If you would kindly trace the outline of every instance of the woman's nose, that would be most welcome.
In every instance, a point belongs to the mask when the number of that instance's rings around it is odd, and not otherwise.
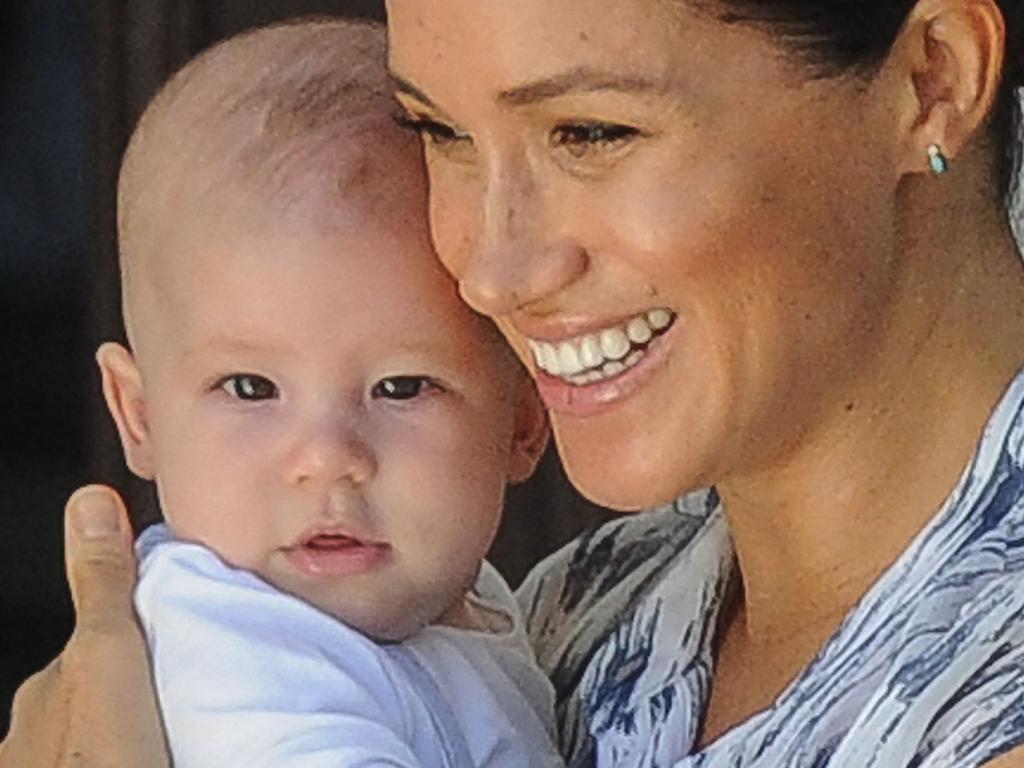
[[[542,304],[576,281],[587,270],[587,253],[576,240],[559,231],[557,202],[540,185],[526,162],[505,164],[491,170],[484,186],[479,234],[458,275],[461,293],[468,304],[483,314],[496,317],[510,314],[518,310]]]
[[[314,426],[300,436],[288,461],[287,470],[289,482],[296,487],[329,488],[339,484],[347,484],[356,487],[362,486],[372,480],[378,469],[377,459],[373,448],[365,438],[353,430],[334,424]]]

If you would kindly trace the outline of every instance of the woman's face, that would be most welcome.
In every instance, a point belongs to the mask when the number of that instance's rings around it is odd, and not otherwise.
[[[884,71],[872,84],[812,78],[763,32],[696,14],[682,4],[647,0],[390,0],[391,65],[404,107],[423,132],[431,185],[431,219],[437,248],[471,306],[494,318],[536,377],[570,476],[584,494],[611,507],[636,508],[670,500],[684,490],[777,465],[807,445],[856,398],[859,377],[879,350],[898,269],[893,247],[896,117],[885,105]]]

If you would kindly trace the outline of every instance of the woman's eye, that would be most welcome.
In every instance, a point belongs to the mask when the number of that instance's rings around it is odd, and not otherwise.
[[[223,379],[218,387],[234,398],[245,401],[258,401],[276,399],[278,395],[278,391],[276,385],[265,377],[252,374],[234,374]]]
[[[430,380],[421,376],[397,376],[383,379],[375,384],[370,395],[375,399],[410,400],[420,396],[423,392],[434,385]]]
[[[403,116],[397,118],[399,125],[416,131],[421,137],[425,144],[439,148],[445,148],[465,144],[470,141],[469,137],[457,131],[452,127],[432,119],[420,117],[409,117]]]
[[[618,124],[593,122],[580,123],[560,125],[552,131],[550,139],[552,146],[564,149],[575,158],[584,158],[596,151],[620,148],[641,135],[640,129]]]

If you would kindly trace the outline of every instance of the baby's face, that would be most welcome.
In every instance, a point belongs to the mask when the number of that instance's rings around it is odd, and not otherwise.
[[[138,444],[125,440],[134,469],[155,476],[166,520],[179,537],[208,545],[229,563],[251,571],[379,639],[403,638],[460,602],[495,534],[507,479],[521,479],[532,467],[522,432],[533,400],[492,333],[458,300],[455,286],[434,259],[425,232],[397,210],[392,221],[353,214],[331,231],[280,231],[256,221],[177,239],[173,256],[153,260],[136,316],[140,384]]]

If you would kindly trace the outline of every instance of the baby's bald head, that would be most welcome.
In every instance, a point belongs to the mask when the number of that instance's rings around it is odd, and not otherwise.
[[[137,335],[137,310],[156,265],[180,253],[183,231],[213,231],[226,225],[245,226],[244,221],[327,228],[342,226],[339,210],[357,205],[362,215],[379,214],[411,189],[410,204],[424,210],[416,141],[395,126],[386,66],[385,31],[380,25],[342,20],[317,20],[285,24],[252,32],[222,43],[199,56],[173,77],[145,111],[126,152],[119,183],[118,218],[126,327],[130,338]]]
[[[147,110],[126,154],[120,189],[120,224],[126,322],[133,349],[109,342],[97,351],[104,392],[132,471],[157,483],[161,509],[176,537],[210,547],[228,564],[251,572],[375,638],[398,640],[439,619],[462,626],[473,619],[465,599],[496,530],[506,481],[526,478],[543,449],[547,434],[543,412],[526,375],[494,326],[461,302],[456,283],[435,256],[428,227],[426,182],[418,139],[393,121],[382,28],[333,21],[279,26],[230,41],[203,55],[177,75]]]

